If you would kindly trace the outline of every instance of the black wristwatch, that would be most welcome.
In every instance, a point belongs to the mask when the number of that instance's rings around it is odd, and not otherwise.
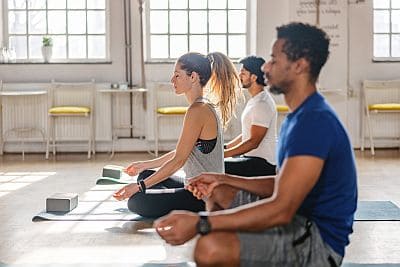
[[[208,219],[208,216],[204,215],[200,215],[200,219],[196,225],[197,231],[200,235],[205,235],[211,232],[211,225]]]

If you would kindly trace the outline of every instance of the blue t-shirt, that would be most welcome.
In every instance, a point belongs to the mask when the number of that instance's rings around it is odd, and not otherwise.
[[[339,254],[344,256],[345,246],[349,244],[349,235],[353,232],[352,225],[357,203],[357,181],[354,154],[346,131],[333,110],[317,91],[307,98],[295,111],[288,115],[282,125],[278,145],[278,167],[281,167],[285,159],[295,156],[306,155],[318,157],[324,160],[322,172],[316,184],[308,194],[297,212],[298,214],[306,217],[315,222],[318,227],[323,240]]]

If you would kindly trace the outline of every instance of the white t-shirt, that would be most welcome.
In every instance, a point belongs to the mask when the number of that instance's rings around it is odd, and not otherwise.
[[[259,157],[267,160],[271,164],[276,165],[276,155],[277,133],[277,112],[275,103],[272,97],[265,89],[250,99],[246,105],[241,117],[242,127],[242,141],[250,140],[250,130],[252,125],[268,128],[267,132],[263,139],[257,148],[245,153],[245,156]]]

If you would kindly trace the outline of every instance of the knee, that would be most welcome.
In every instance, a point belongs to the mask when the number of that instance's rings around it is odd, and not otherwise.
[[[222,254],[221,251],[223,248],[219,247],[218,244],[217,240],[212,236],[214,235],[207,235],[209,236],[204,236],[200,238],[197,242],[194,253],[194,258],[196,263],[198,267],[205,266],[216,266],[220,264],[221,262],[220,255]]]

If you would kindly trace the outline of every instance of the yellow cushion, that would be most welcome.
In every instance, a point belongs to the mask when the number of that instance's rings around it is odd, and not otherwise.
[[[369,111],[370,110],[374,110],[379,111],[379,110],[384,111],[400,111],[400,103],[388,103],[386,104],[373,104],[368,106]]]
[[[284,105],[276,105],[276,108],[278,112],[289,112],[289,110],[288,106]]]
[[[159,114],[172,115],[184,115],[187,111],[188,107],[178,106],[174,106],[176,107],[162,107],[157,109],[157,113]]]
[[[54,114],[59,115],[63,114],[68,115],[75,115],[86,114],[90,113],[90,109],[89,107],[71,106],[63,106],[59,107],[54,107],[49,109],[49,114]]]

